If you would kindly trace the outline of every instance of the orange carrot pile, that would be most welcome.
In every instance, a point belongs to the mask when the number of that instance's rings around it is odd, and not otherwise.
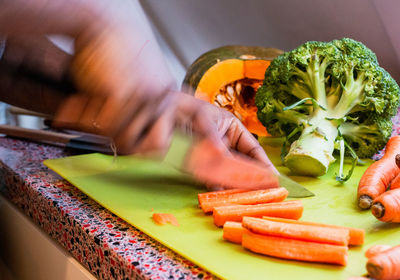
[[[348,245],[363,245],[365,234],[364,230],[355,228],[301,221],[297,221],[301,218],[303,211],[303,203],[299,200],[288,200],[284,201],[288,194],[286,189],[279,187],[270,189],[247,191],[242,189],[204,193],[198,195],[199,204],[204,213],[212,212],[215,226],[223,227],[223,239],[233,243],[240,244],[245,248],[251,251],[273,257],[303,261],[347,265]]]
[[[263,218],[243,217],[242,223],[229,221],[224,224],[223,235],[224,239],[233,243],[242,244],[242,246],[254,252],[274,257],[312,262],[333,263],[333,264],[346,265],[347,261],[348,249],[351,231],[357,232],[356,236],[365,236],[359,233],[364,231],[352,228],[309,222],[278,218],[268,217]],[[364,242],[359,237],[353,242],[361,245]]]
[[[235,205],[239,204],[244,205],[250,205],[263,203],[276,202],[282,201],[288,196],[288,191],[282,187],[278,187],[280,188],[275,188],[243,192],[241,191],[236,193],[228,192],[216,194],[205,196],[204,194],[198,196],[200,206],[205,213],[212,212],[214,207],[226,205]]]
[[[279,217],[291,219],[298,219],[301,217],[303,210],[303,203],[299,200],[293,200],[289,201],[261,204],[251,205],[231,205],[215,207],[213,212],[214,222],[216,226],[223,226],[226,221],[233,221],[240,222],[244,216],[257,217],[270,216],[275,217]]]
[[[370,277],[379,280],[396,280],[400,279],[400,245],[383,251],[374,255],[368,259],[366,267]]]
[[[399,168],[396,164],[395,158],[397,154],[400,154],[400,136],[394,136],[389,139],[386,145],[385,152],[384,156],[379,160],[375,162],[370,166],[367,169],[363,175],[359,183],[358,190],[358,204],[360,208],[365,209],[369,209],[372,205],[373,200],[380,195],[386,191],[388,187],[390,182],[396,177],[399,172]]]

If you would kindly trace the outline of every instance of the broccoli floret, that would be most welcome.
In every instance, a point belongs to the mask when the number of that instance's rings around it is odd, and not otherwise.
[[[341,156],[345,155],[344,146],[359,157],[370,157],[384,146],[391,134],[392,128],[391,118],[396,114],[399,103],[399,87],[393,78],[379,65],[375,54],[363,44],[351,39],[346,38],[329,42],[320,42],[310,41],[289,52],[285,53],[273,60],[266,72],[263,84],[256,93],[256,105],[258,109],[258,117],[271,135],[276,136],[285,136],[291,145],[284,159],[284,163],[295,173],[303,175],[319,176],[325,174],[329,166],[334,160],[333,153],[335,149],[341,149]],[[340,174],[338,178],[344,178],[344,174]]]

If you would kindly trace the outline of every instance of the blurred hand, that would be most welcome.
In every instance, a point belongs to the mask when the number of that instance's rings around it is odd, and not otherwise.
[[[232,149],[249,156],[275,170],[262,148],[236,117],[229,113],[212,105],[196,99],[192,96],[176,91],[176,85],[167,67],[157,43],[137,1],[124,0],[108,1],[93,1],[87,0],[70,2],[61,0],[54,0],[50,2],[21,0],[14,2],[10,0],[2,5],[10,9],[7,13],[0,12],[0,31],[4,30],[9,36],[32,31],[32,28],[37,28],[34,36],[43,36],[46,32],[65,33],[75,38],[75,53],[71,56],[47,48],[43,42],[43,51],[34,53],[38,56],[33,60],[18,60],[23,67],[38,71],[40,75],[46,76],[56,83],[67,75],[76,89],[73,95],[60,94],[56,99],[58,109],[55,115],[55,125],[113,137],[119,153],[128,154],[136,153],[147,154],[162,153],[168,148],[171,136],[175,128],[179,127],[211,140],[217,147],[227,153]],[[54,94],[56,87],[47,88],[35,80],[27,80],[20,92],[26,95],[29,85],[42,88],[41,95],[48,98]],[[45,54],[43,61],[57,62],[62,60],[62,63],[52,63],[54,70],[48,71],[48,63],[41,63],[40,54]],[[70,20],[68,11],[73,11],[77,21]],[[31,6],[23,10],[19,10],[18,3]],[[14,73],[7,73],[5,83],[9,84],[10,78]],[[33,97],[30,103],[41,103]],[[13,98],[14,105],[22,104]],[[25,44],[24,50],[33,45]]]

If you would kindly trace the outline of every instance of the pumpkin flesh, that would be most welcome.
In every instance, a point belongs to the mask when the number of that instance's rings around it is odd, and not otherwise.
[[[254,103],[255,95],[256,91],[262,84],[265,72],[270,63],[270,60],[254,60],[228,59],[223,61],[218,62],[207,71],[200,80],[195,92],[196,97],[203,100],[225,109],[229,111],[239,118],[250,132],[259,136],[267,136],[268,134],[266,129],[257,118],[257,109]]]

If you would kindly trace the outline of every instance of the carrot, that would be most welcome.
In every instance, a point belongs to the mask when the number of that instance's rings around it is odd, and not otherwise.
[[[396,280],[400,279],[400,245],[399,245],[385,251],[381,253],[370,258],[367,263],[366,267],[370,277],[379,280]]]
[[[381,221],[386,222],[400,223],[400,189],[393,189],[395,190],[390,190],[382,194],[375,199],[371,208],[372,213],[375,217]]]
[[[267,216],[280,217],[292,219],[298,219],[301,217],[303,210],[303,203],[299,200],[291,200],[293,201],[276,202],[264,204],[250,205],[231,205],[215,207],[213,211],[214,222],[216,226],[221,226],[227,221],[233,221],[240,222],[244,216],[258,217]]]
[[[239,244],[241,244],[242,240],[242,236],[244,228],[243,228],[241,223],[239,222],[235,222],[227,221],[223,226],[223,238],[228,241]]]
[[[212,212],[214,207],[226,205],[239,204],[245,205],[252,204],[257,204],[273,202],[279,202],[284,200],[288,196],[288,191],[282,187],[274,188],[261,190],[257,190],[237,193],[229,194],[220,196],[215,199],[209,199],[205,200],[200,198],[200,206],[205,213]]]
[[[348,246],[349,236],[349,230],[337,228],[329,228],[310,225],[295,224],[273,221],[258,218],[248,217],[243,217],[242,224],[243,227],[255,233],[292,239],[337,245]]]
[[[179,226],[179,224],[176,218],[173,214],[167,213],[153,213],[152,217],[155,222],[160,225],[164,225],[168,223],[169,223],[175,226]]]
[[[371,247],[365,252],[365,257],[369,259],[370,258],[381,253],[382,253],[387,250],[391,248],[392,248],[392,246],[386,245],[375,245]]]
[[[210,192],[198,193],[198,196],[199,204],[201,204],[201,201],[213,200],[221,198],[231,194],[250,191],[247,189],[229,189],[231,190],[214,191]]]
[[[242,239],[242,246],[254,252],[274,257],[304,261],[313,262],[330,263],[342,265],[347,265],[348,248],[347,246],[343,246],[319,243],[279,237],[274,236],[262,235],[245,230]]]
[[[358,190],[358,204],[360,208],[364,209],[368,209],[371,207],[373,199],[374,199],[384,192],[385,192],[389,184],[395,176],[399,173],[399,169],[395,161],[395,156],[400,153],[400,136],[394,136],[389,139],[386,145],[386,150],[384,156],[379,160],[370,165],[364,173],[359,183]]]
[[[295,224],[308,225],[331,228],[336,228],[349,230],[350,239],[349,240],[349,245],[361,245],[364,243],[365,235],[365,230],[363,229],[333,225],[324,224],[320,223],[305,221],[289,219],[278,218],[274,217],[263,217],[263,219],[274,221],[289,223]]]
[[[395,189],[400,188],[400,173],[391,181],[390,185],[390,189]],[[400,168],[400,154],[397,154],[395,158],[395,162],[398,167]]]

